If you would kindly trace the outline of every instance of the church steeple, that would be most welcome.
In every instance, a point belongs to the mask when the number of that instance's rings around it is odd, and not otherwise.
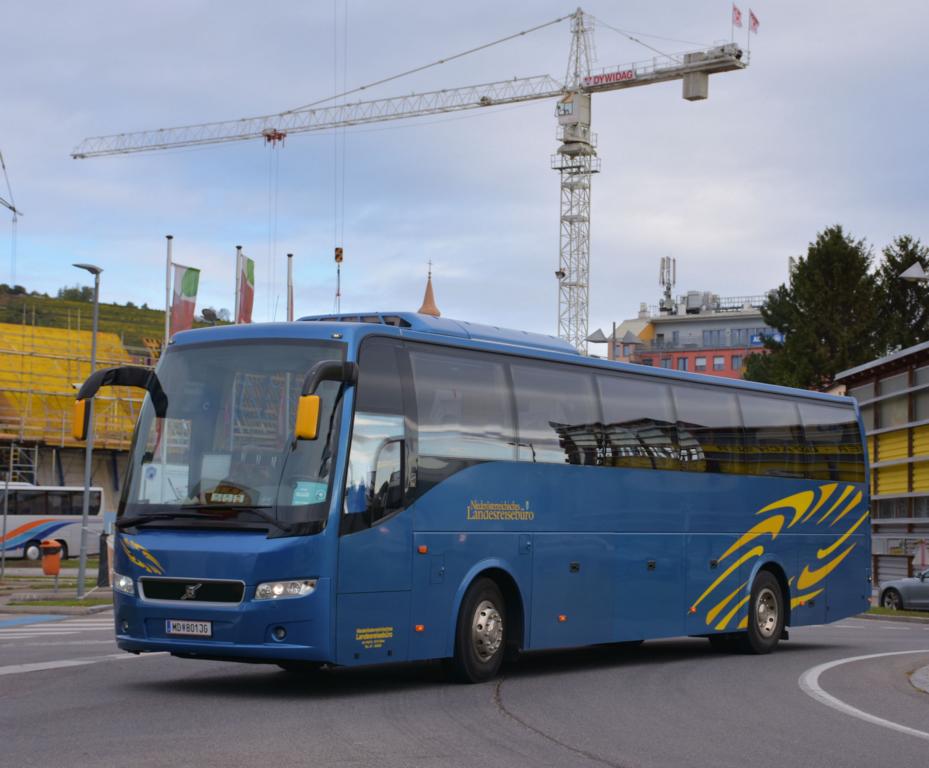
[[[435,317],[440,317],[441,313],[435,302],[431,278],[431,270],[432,262],[430,261],[427,281],[422,306],[419,308],[418,313],[428,315]]]

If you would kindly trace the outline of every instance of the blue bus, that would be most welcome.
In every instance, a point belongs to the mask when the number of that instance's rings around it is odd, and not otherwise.
[[[132,366],[96,372],[81,388],[75,406],[75,437],[88,431],[88,403],[102,385],[138,386],[148,390],[133,439],[130,467],[116,520],[114,593],[117,643],[128,652],[166,651],[178,657],[273,663],[287,669],[446,658],[460,680],[476,682],[493,678],[507,652],[629,642],[676,636],[706,636],[714,646],[766,653],[787,637],[788,627],[829,622],[866,610],[871,595],[868,469],[861,421],[853,399],[590,358],[552,337],[400,312],[310,317],[294,323],[218,327],[178,333],[153,372]]]

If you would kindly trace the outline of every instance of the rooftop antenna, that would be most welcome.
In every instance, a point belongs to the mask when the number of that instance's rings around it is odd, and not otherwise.
[[[663,256],[660,261],[659,283],[663,288],[663,295],[659,307],[661,312],[672,313],[674,306],[672,295],[673,288],[676,283],[676,259],[670,256]]]

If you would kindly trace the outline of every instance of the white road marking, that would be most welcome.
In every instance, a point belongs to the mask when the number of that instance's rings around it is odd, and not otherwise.
[[[805,693],[821,703],[840,712],[870,723],[881,726],[925,740],[929,742],[929,732],[919,730],[871,714],[852,706],[824,691],[820,686],[818,681],[821,674],[834,667],[859,661],[891,656],[921,653],[929,653],[929,649],[888,652],[845,658],[818,665],[804,672],[799,679],[799,686]]]
[[[106,632],[113,633],[114,629],[112,617],[89,619],[74,619],[61,621],[28,623],[11,627],[0,628],[0,642],[5,641],[4,645],[9,645],[9,641],[33,639],[43,637],[55,637],[80,633],[97,633]]]
[[[88,665],[108,661],[120,661],[131,660],[146,657],[167,655],[166,651],[144,654],[138,656],[126,653],[111,654],[80,659],[71,659],[16,665],[0,666],[0,676],[42,671]]]

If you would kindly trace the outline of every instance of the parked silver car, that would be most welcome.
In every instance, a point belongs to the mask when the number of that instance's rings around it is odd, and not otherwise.
[[[885,608],[899,610],[903,609],[924,610],[929,610],[929,569],[912,577],[887,582],[882,585],[880,595],[880,605]]]

